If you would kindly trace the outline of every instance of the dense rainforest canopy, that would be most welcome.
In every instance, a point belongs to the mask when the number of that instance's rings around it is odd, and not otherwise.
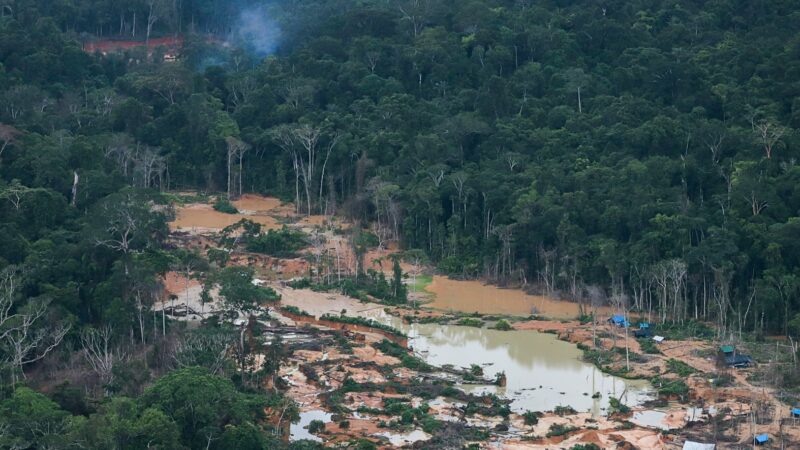
[[[649,312],[661,320],[712,319],[724,329],[769,334],[800,334],[800,57],[800,6],[791,0],[541,0],[310,0],[301,2],[244,0],[0,0],[0,267],[9,301],[38,315],[55,337],[70,339],[81,327],[113,324],[125,331],[148,306],[131,301],[132,293],[150,289],[176,257],[162,250],[166,230],[160,191],[179,189],[265,193],[295,202],[300,213],[340,213],[407,248],[424,250],[442,273],[527,286],[567,298],[607,302]],[[141,39],[178,35],[186,37],[176,63],[139,48],[105,55],[83,52],[83,43],[102,38]],[[147,427],[163,419],[166,410],[143,397],[137,404],[109,404],[106,421],[120,408],[133,408]],[[34,348],[23,354],[4,348],[14,380],[40,356]],[[187,429],[169,429],[163,438],[195,442]]]
[[[62,1],[5,1],[0,40],[4,198],[26,191],[26,202],[4,201],[1,260],[14,265],[82,244],[78,237],[95,209],[122,187],[230,189],[228,162],[233,147],[235,188],[294,199],[304,212],[341,212],[377,224],[386,237],[426,251],[446,274],[530,283],[577,298],[599,287],[605,297],[627,298],[632,306],[657,310],[673,318],[733,316],[760,331],[785,332],[798,311],[800,210],[797,126],[800,122],[798,7],[791,1],[715,2],[452,1],[168,2]],[[141,52],[103,56],[82,53],[80,41],[95,35],[132,33],[134,13],[142,28],[154,7],[153,35],[189,34],[179,63],[164,63]],[[72,300],[61,305],[86,320],[96,320],[101,312],[88,301],[103,277],[74,271],[109,271],[110,259],[94,264],[54,270],[40,281],[52,289],[67,289]],[[240,49],[215,47],[206,32],[224,39],[253,13],[270,32],[253,34],[249,39],[272,39],[278,53],[264,58]],[[102,250],[75,251],[84,259]],[[71,193],[74,176],[80,177],[76,194]]]

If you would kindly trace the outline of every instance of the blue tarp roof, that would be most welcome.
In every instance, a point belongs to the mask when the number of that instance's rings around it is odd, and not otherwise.
[[[791,410],[791,414],[794,416],[800,416],[800,407],[796,407],[798,408],[794,408]]]
[[[769,439],[769,435],[765,433],[765,434],[756,435],[755,437],[755,441],[758,443],[766,443]]]
[[[644,328],[648,328],[650,327],[650,323],[648,322],[642,322],[640,323],[639,324],[639,328],[644,329]]]
[[[610,319],[612,321],[616,323],[621,323],[625,321],[625,319],[623,315],[612,315]]]

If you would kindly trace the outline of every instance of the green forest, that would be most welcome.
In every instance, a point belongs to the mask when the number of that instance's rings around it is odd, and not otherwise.
[[[185,331],[155,315],[159,275],[179,267],[200,267],[208,262],[165,246],[171,191],[225,192],[230,198],[251,191],[293,202],[300,214],[338,214],[409,250],[424,252],[440,274],[513,286],[590,305],[605,304],[649,314],[657,322],[714,322],[720,335],[800,335],[800,4],[790,0],[325,0],[289,1],[243,0],[0,0],[0,329],[2,448],[275,448],[276,438],[263,419],[264,407],[295,415],[294,406],[276,390],[263,395],[258,384],[278,369],[269,363],[245,376],[245,356],[221,364],[210,354],[184,354],[185,364],[165,358],[181,340],[217,341],[227,325]],[[109,400],[97,406],[76,382],[22,387],[70,360],[70,354],[112,342],[127,343],[127,357],[112,370],[95,360],[95,384]],[[104,54],[84,52],[83,44],[104,38],[145,40],[173,36],[184,38],[177,62],[164,61],[164,48]],[[244,301],[275,301],[274,291],[239,284],[253,273],[223,274],[233,310],[248,311]],[[178,403],[188,385],[202,412]]]

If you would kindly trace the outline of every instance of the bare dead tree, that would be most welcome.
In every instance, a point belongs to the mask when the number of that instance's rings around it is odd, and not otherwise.
[[[59,345],[70,328],[69,324],[59,323],[48,324],[45,318],[50,301],[44,298],[21,300],[19,291],[21,272],[19,268],[11,266],[0,272],[0,340],[6,364],[10,365],[12,369],[12,384],[16,384],[20,375],[24,377],[24,366],[39,361]]]
[[[136,151],[132,138],[125,134],[113,134],[105,148],[105,157],[114,159],[118,167],[122,172],[123,176],[128,177],[129,169],[135,157]]]
[[[110,325],[98,329],[90,328],[82,331],[80,337],[83,356],[104,385],[109,385],[113,380],[113,369],[116,363],[123,361],[126,355],[114,349],[111,342],[113,334]],[[106,389],[106,395],[110,394]]]
[[[169,13],[168,4],[169,6],[169,0],[147,0],[148,12],[146,27],[146,39],[145,44],[149,49],[149,42],[153,26],[160,20],[164,19]]]
[[[251,149],[250,145],[234,137],[230,136],[225,138],[227,149],[227,198],[231,199],[242,195],[243,161],[244,154]],[[238,173],[233,173],[233,167],[238,159]],[[238,185],[238,193],[237,190],[237,183]]]
[[[235,336],[226,333],[200,334],[192,333],[187,336],[176,343],[173,353],[172,358],[174,364],[177,368],[197,366],[201,365],[207,368],[214,374],[219,375],[223,373],[227,362],[229,358],[230,349],[235,345]],[[209,360],[208,355],[212,358]]]
[[[340,137],[338,133],[326,136],[321,127],[306,124],[291,126],[283,126],[273,130],[273,137],[278,145],[291,154],[295,176],[296,203],[299,211],[300,194],[299,189],[299,182],[302,181],[305,193],[306,207],[306,214],[312,215],[314,200],[312,193],[317,197],[317,204],[321,207],[323,203],[323,190],[325,183],[325,173],[328,160]],[[320,149],[323,137],[327,137],[327,144],[322,146],[324,150]],[[324,157],[320,154],[324,151]],[[317,184],[319,188],[317,196]]]
[[[764,148],[766,158],[770,159],[774,148],[786,132],[787,128],[773,122],[766,120],[762,120],[762,121],[754,125],[754,131],[756,132],[757,136]]]
[[[133,200],[128,196],[127,201],[120,204],[114,205],[105,204],[103,208],[107,222],[105,230],[106,234],[105,238],[95,238],[95,244],[99,246],[104,246],[113,250],[121,252],[124,256],[125,272],[126,276],[129,275],[128,257],[134,250],[132,246],[135,235],[141,225],[134,213],[132,205]]]

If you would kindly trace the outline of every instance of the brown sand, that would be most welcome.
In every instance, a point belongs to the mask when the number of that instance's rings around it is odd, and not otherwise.
[[[281,228],[280,224],[272,217],[263,215],[227,214],[216,211],[209,205],[194,205],[178,208],[175,221],[169,223],[170,229],[174,231],[218,231],[226,227],[234,224],[243,219],[248,219],[260,224],[267,229],[277,229]]]

